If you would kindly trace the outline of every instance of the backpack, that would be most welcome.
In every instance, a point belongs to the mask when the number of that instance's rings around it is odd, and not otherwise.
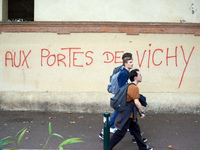
[[[125,109],[126,105],[127,92],[128,86],[131,84],[127,84],[125,85],[119,89],[118,90],[114,97],[110,98],[110,106],[117,111],[121,112],[122,111]]]
[[[118,66],[120,67],[115,68],[112,75],[110,77],[110,83],[108,85],[107,90],[109,93],[116,94],[119,89],[118,82],[118,77],[119,73],[123,70],[123,66]]]
[[[127,95],[127,91],[128,87],[130,84],[134,84],[135,83],[130,83],[125,85],[119,89],[118,90],[114,97],[110,98],[110,106],[114,109],[119,112],[123,111],[126,107],[127,103],[126,101]],[[146,97],[141,94],[140,93],[140,97],[139,100],[142,106],[146,107],[147,106]]]

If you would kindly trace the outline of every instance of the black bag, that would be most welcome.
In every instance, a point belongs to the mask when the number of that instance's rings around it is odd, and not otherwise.
[[[110,106],[117,111],[121,112],[122,111],[125,109],[126,105],[127,91],[127,87],[128,89],[129,84],[127,84],[125,85],[118,90],[114,97],[110,98]]]
[[[134,84],[135,83],[131,83],[127,84],[120,88],[117,92],[114,97],[110,98],[110,106],[117,111],[121,112],[122,111],[126,108],[126,104],[127,104],[126,100],[127,96],[127,91],[128,87],[130,84]],[[147,106],[146,97],[144,97],[141,93],[140,96],[139,100],[142,106],[146,107]]]

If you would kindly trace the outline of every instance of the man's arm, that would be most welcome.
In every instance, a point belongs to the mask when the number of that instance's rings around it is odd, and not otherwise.
[[[139,100],[140,99],[134,99],[134,102],[137,108],[142,112],[144,112],[143,106],[141,104]],[[145,114],[143,113],[141,113],[141,118],[144,118],[145,116]]]

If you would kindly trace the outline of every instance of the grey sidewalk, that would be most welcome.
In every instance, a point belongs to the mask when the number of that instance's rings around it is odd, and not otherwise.
[[[77,143],[69,145],[64,147],[65,149],[76,150],[103,150],[103,142],[98,136],[103,126],[103,114],[97,114],[71,113],[41,112],[18,112],[0,111],[0,139],[7,136],[16,134],[20,130],[24,127],[28,127],[28,132],[24,136],[22,140],[19,145],[19,149],[42,149],[48,137],[48,123],[51,122],[52,124],[52,132],[57,133],[61,135],[66,139],[71,138],[81,138],[85,143]],[[156,150],[167,150],[171,149],[168,146],[172,145],[173,150],[200,150],[200,115],[184,114],[147,114],[146,119],[139,119],[139,122],[142,132],[144,132],[143,137],[148,139],[147,143]],[[131,143],[131,138],[128,131],[125,137],[113,150],[122,150],[124,149],[129,150],[138,149],[136,144]],[[52,136],[46,149],[53,149],[57,147],[63,140],[55,136]],[[3,148],[8,149],[14,147],[11,144]]]

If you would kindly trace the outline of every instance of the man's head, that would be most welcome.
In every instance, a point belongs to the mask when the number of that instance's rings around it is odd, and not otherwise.
[[[142,81],[142,77],[140,72],[139,69],[135,69],[133,70],[129,73],[129,77],[132,83],[134,80],[137,84],[138,83]]]
[[[130,57],[125,57],[127,58],[123,59],[123,64],[125,68],[129,71],[133,68],[133,59]]]
[[[128,70],[129,70],[133,68],[133,61],[132,54],[130,53],[124,53],[122,57],[124,67]]]

